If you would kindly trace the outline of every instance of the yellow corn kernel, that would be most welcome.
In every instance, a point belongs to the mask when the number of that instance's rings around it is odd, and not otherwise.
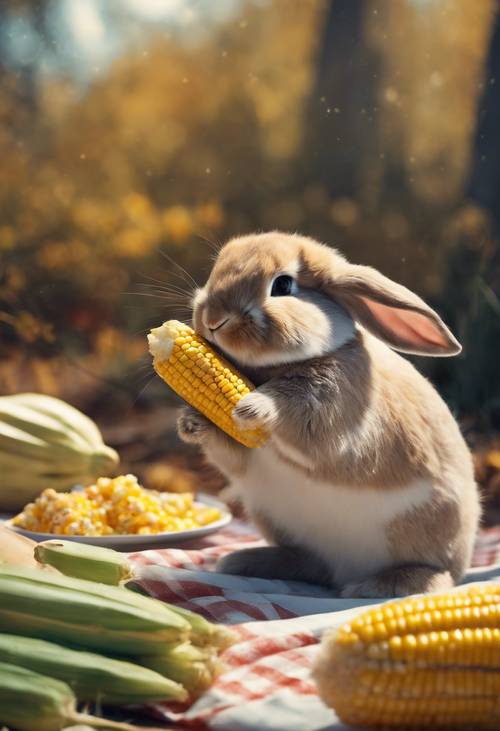
[[[231,416],[236,403],[253,389],[253,385],[219,354],[212,350],[210,345],[187,325],[171,319],[159,327],[152,330],[148,337],[154,367],[159,376],[180,396],[235,440],[248,447],[260,447],[266,439],[266,434],[260,429],[242,431],[236,427]]]
[[[216,508],[195,505],[193,493],[170,493],[144,489],[133,475],[122,475],[113,479],[101,478],[81,492],[58,493],[51,489],[45,490],[34,503],[28,504],[22,512],[13,519],[14,525],[29,531],[62,535],[80,535],[95,536],[117,534],[140,534],[144,535],[187,530],[211,523],[221,518],[221,512]]]
[[[398,600],[365,612],[323,639],[322,649],[313,672],[322,698],[329,705],[333,707],[344,723],[360,727],[381,728],[417,728],[448,729],[459,728],[500,729],[500,585],[479,584],[445,594]]]

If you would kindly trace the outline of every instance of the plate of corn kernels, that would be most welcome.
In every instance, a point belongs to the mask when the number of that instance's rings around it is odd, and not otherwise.
[[[215,532],[229,523],[232,517],[226,506],[210,496],[199,496],[196,501],[192,492],[178,493],[160,492],[142,487],[134,475],[122,475],[115,478],[98,478],[94,484],[83,488],[78,487],[69,492],[57,492],[50,488],[43,491],[34,502],[28,503],[20,513],[5,523],[14,530],[36,541],[62,536],[66,539],[124,550],[133,550],[139,547],[169,545]]]

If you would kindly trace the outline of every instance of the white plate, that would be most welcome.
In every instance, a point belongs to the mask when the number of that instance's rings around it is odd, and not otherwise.
[[[187,530],[160,533],[149,535],[140,535],[132,534],[101,536],[76,536],[34,532],[14,526],[10,519],[4,520],[4,524],[16,532],[37,542],[53,539],[71,540],[77,542],[106,547],[122,551],[132,551],[143,550],[147,548],[158,548],[172,546],[187,540],[199,538],[215,532],[229,524],[232,520],[232,516],[226,505],[209,495],[199,495],[195,505],[216,507],[220,510],[222,515],[220,519],[205,526]]]

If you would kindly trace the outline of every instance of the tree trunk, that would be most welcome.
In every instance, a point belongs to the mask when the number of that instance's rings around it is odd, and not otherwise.
[[[496,230],[500,232],[500,5],[496,13],[486,64],[484,80],[484,89],[479,105],[469,180],[466,192],[468,197],[487,209],[491,214]]]
[[[310,106],[310,121],[307,134],[308,156],[311,162],[311,174],[315,181],[323,184],[332,197],[341,196],[357,196],[364,186],[366,169],[373,162],[374,150],[378,145],[377,122],[377,82],[379,67],[378,55],[367,44],[365,29],[365,16],[370,4],[369,0],[332,0],[328,4],[322,41],[318,58],[316,81]]]
[[[433,367],[433,374],[448,399],[460,413],[473,416],[475,424],[490,428],[500,429],[500,371],[498,365],[500,358],[500,250],[498,238],[500,234],[500,4],[493,25],[491,39],[484,72],[484,91],[478,105],[476,131],[474,137],[469,177],[464,191],[466,200],[452,220],[454,235],[453,248],[449,255],[441,310],[464,346],[464,355],[458,359],[444,360]]]

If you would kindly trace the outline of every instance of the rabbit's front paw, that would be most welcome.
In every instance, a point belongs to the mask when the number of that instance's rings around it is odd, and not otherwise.
[[[183,441],[190,443],[199,444],[203,442],[206,436],[212,429],[216,428],[207,418],[190,406],[187,406],[182,409],[177,421],[177,428],[179,436]]]
[[[258,428],[269,429],[276,421],[278,416],[276,407],[271,397],[257,391],[253,391],[242,398],[236,405],[232,413],[233,420],[240,429],[254,429]]]
[[[447,591],[453,587],[453,581],[449,572],[445,570],[441,571],[432,567],[415,565],[392,567],[384,570],[359,582],[345,585],[340,594],[342,598],[384,598],[399,597],[432,592]]]

